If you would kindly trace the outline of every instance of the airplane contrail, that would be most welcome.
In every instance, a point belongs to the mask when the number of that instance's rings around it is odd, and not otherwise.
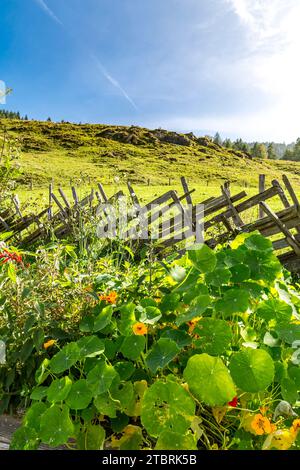
[[[46,0],[35,0],[38,5],[47,13],[49,17],[57,23],[61,25],[63,25],[62,21],[58,18],[55,14],[48,6],[45,1]]]

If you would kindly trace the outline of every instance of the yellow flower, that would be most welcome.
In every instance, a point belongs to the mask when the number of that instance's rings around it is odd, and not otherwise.
[[[290,431],[296,434],[297,435],[299,431],[300,427],[300,419],[295,419],[292,424],[291,429],[290,427]]]
[[[148,330],[147,326],[143,323],[139,322],[135,324],[134,324],[132,328],[135,335],[143,335],[147,334]]]
[[[293,444],[296,438],[296,437],[295,433],[290,430],[286,429],[280,429],[269,435],[265,441],[263,445],[263,450],[273,449],[282,450],[288,450]]]
[[[55,340],[51,339],[53,340],[49,340],[43,344],[44,349],[47,349],[55,344]]]

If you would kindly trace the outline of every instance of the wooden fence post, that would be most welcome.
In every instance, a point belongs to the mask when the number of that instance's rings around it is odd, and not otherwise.
[[[263,193],[265,190],[265,174],[260,174],[259,177],[259,193]],[[259,206],[259,218],[263,218],[265,214],[264,210],[263,210],[262,206]]]

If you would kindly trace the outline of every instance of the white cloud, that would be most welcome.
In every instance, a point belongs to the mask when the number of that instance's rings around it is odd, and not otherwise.
[[[105,78],[118,90],[119,90],[124,97],[132,106],[135,110],[139,110],[138,109],[136,104],[126,91],[116,79],[109,74],[109,73],[98,58],[93,54],[90,55],[93,59],[97,67]]]
[[[300,47],[300,30],[299,26],[300,10],[300,0],[225,0],[240,21],[241,31],[244,36],[241,40],[245,41],[245,46],[239,58],[225,63],[215,64],[217,68],[216,76],[225,83],[231,83],[232,87],[237,89],[242,88],[258,92],[266,106],[258,106],[257,113],[244,116],[241,121],[233,116],[228,116],[229,124],[223,123],[225,128],[232,128],[234,122],[241,131],[246,124],[250,129],[257,130],[257,134],[264,132],[272,139],[277,140],[283,137],[295,139],[300,133],[300,127],[298,123],[298,111],[300,107],[300,65],[298,59]],[[216,123],[220,126],[223,120],[222,116]]]
[[[35,0],[40,7],[44,10],[49,17],[57,23],[61,25],[63,25],[62,21],[61,21],[49,7],[44,0]]]

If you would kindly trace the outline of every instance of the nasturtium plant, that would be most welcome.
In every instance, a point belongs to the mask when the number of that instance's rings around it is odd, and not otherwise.
[[[196,354],[189,359],[186,367],[183,373],[183,378],[187,381],[190,391],[198,400],[202,401],[206,404],[212,406],[223,405],[229,402],[236,394],[235,386],[228,370],[220,357],[213,357],[205,353],[202,354]]]
[[[143,425],[151,436],[156,437],[160,436],[162,432],[167,431],[177,432],[184,435],[190,427],[195,414],[195,402],[184,388],[179,384],[170,380],[164,381],[157,380],[145,393],[142,404],[141,420]]]
[[[0,263],[0,339],[6,345],[6,362],[0,366],[0,413],[25,409],[22,424],[11,441],[11,449],[37,449],[42,443],[54,448],[61,446],[72,449],[93,450],[127,450],[150,449],[163,450],[300,448],[299,422],[300,358],[300,305],[299,284],[283,269],[272,250],[272,244],[257,233],[247,233],[213,250],[204,244],[196,245],[179,259],[175,253],[165,260],[157,262],[145,252],[136,263],[132,249],[127,250],[128,258],[124,259],[117,241],[112,241],[112,249],[100,254],[99,242],[94,246],[91,238],[86,249],[93,256],[81,256],[75,248],[60,242],[53,242],[32,255],[34,266],[23,271],[19,266],[15,271],[17,283],[8,276],[6,267]],[[33,283],[31,276],[38,277]]]
[[[167,338],[160,338],[151,349],[148,354],[146,358],[146,363],[152,373],[156,373],[158,369],[162,369],[174,359],[176,355],[180,352],[180,348],[177,346],[176,342],[171,339]]]
[[[229,346],[232,339],[232,335],[231,328],[225,320],[211,318],[207,317],[200,320],[197,324],[196,328],[194,329],[194,333],[200,337],[194,341],[195,346],[200,349],[204,352],[211,355],[220,355],[226,351]]]
[[[265,390],[272,382],[274,378],[274,363],[270,355],[264,350],[258,349],[247,348],[233,354],[229,364],[230,372],[237,386],[242,390],[246,392],[251,392],[253,393]]]
[[[204,244],[194,245],[193,248],[188,250],[188,255],[191,262],[193,263],[194,267],[202,273],[207,273],[213,271],[217,263],[217,259],[214,251]]]

